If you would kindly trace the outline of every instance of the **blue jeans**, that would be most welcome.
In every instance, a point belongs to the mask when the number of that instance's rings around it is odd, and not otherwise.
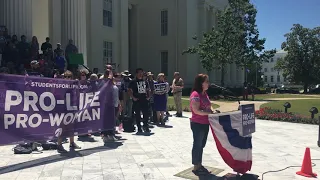
[[[209,124],[198,124],[200,123],[191,122],[190,125],[191,125],[191,129],[193,133],[193,139],[192,158],[192,164],[194,165],[198,165],[202,163],[203,148],[205,147],[209,130]]]

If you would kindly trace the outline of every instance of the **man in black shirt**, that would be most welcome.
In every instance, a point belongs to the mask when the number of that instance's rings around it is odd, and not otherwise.
[[[133,103],[133,111],[135,112],[136,122],[138,129],[138,133],[142,133],[141,124],[141,111],[143,115],[143,126],[144,132],[150,132],[148,125],[148,103],[150,95],[150,88],[148,82],[145,80],[143,80],[143,70],[142,68],[138,68],[137,70],[136,68],[136,78],[131,81],[128,88],[131,99],[132,97]]]

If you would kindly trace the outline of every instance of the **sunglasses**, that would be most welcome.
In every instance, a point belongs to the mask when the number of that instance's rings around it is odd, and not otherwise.
[[[72,78],[72,76],[63,76],[66,78]]]

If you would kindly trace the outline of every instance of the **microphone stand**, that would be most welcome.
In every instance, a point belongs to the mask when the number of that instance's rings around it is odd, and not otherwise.
[[[219,86],[215,84],[213,84],[211,85],[220,89],[224,92],[231,94],[231,97],[236,100],[238,101],[238,110],[240,110],[241,105],[240,98],[237,97],[234,92],[231,91],[224,87]]]

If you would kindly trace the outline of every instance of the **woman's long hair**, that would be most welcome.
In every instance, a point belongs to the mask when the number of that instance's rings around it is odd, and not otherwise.
[[[38,43],[39,45],[38,40],[36,36],[33,36],[32,39],[32,44],[34,44],[38,45]]]
[[[204,74],[198,74],[195,78],[193,88],[192,87],[192,92],[195,91],[199,93],[202,93],[203,91],[203,89],[202,84],[208,79],[208,75]]]

